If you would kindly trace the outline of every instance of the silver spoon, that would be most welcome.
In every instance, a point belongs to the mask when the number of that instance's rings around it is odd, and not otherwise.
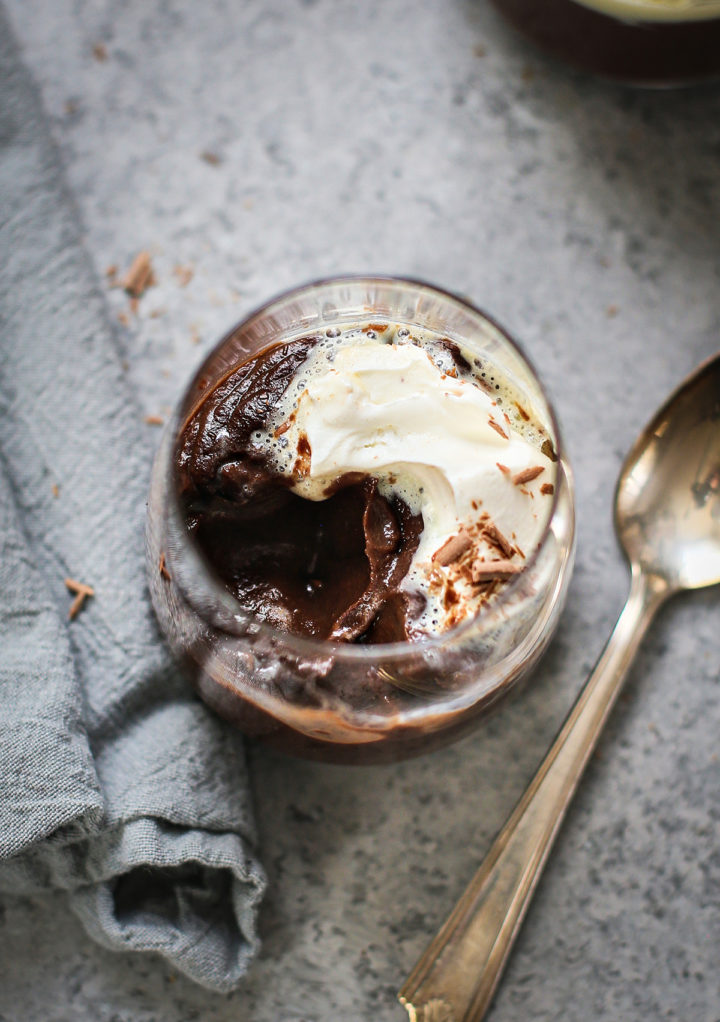
[[[487,1010],[563,818],[647,628],[660,605],[674,593],[720,583],[720,353],[700,367],[666,402],[636,441],[621,471],[615,497],[615,528],[632,570],[629,598],[597,664],[538,771],[490,849],[488,855],[450,915],[413,970],[399,994],[413,1022],[480,1022]]]

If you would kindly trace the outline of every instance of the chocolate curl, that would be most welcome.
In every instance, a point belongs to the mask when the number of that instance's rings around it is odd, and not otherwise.
[[[498,579],[507,579],[519,573],[523,570],[523,566],[520,562],[516,562],[508,560],[488,561],[482,561],[478,560],[473,563],[471,570],[471,578],[474,583]]]

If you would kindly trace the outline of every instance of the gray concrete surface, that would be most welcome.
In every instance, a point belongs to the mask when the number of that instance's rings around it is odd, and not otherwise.
[[[347,769],[292,762],[255,745],[251,751],[262,845],[271,885],[261,918],[264,947],[242,990],[227,998],[208,994],[173,974],[157,959],[114,956],[91,943],[57,899],[9,900],[0,908],[0,1019],[5,1022],[401,1022],[394,992],[456,899],[528,779],[601,648],[626,595],[628,577],[612,533],[611,498],[618,466],[640,427],[677,380],[720,346],[720,89],[640,93],[592,80],[543,58],[509,32],[482,0],[276,0],[230,3],[225,0],[8,0],[8,8],[42,92],[98,274],[149,247],[158,279],[133,314],[122,292],[108,289],[108,304],[127,347],[130,371],[147,415],[164,415],[205,350],[243,313],[282,288],[331,272],[371,270],[418,275],[472,297],[516,333],[542,371],[563,425],[577,477],[580,548],[569,604],[556,640],[528,689],[470,738],[443,752],[392,767]],[[668,605],[653,628],[568,819],[489,1017],[494,1022],[629,1022],[646,1019],[709,1022],[720,1020],[719,593],[706,591]],[[178,264],[195,268],[185,288],[173,271]]]

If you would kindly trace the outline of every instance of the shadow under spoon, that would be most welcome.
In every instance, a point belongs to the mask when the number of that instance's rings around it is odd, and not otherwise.
[[[460,900],[409,976],[398,996],[414,1022],[479,1022],[484,1017],[564,816],[646,630],[660,605],[672,594],[720,583],[720,353],[701,366],[664,404],[634,444],[620,473],[615,496],[615,528],[632,570],[629,598],[599,660],[545,758]]]

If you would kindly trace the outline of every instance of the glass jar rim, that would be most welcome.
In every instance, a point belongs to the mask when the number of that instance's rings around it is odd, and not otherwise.
[[[621,20],[646,22],[675,23],[709,20],[720,17],[720,0],[576,0],[580,5],[592,10]]]
[[[419,278],[390,275],[357,273],[320,278],[280,292],[250,312],[226,332],[207,354],[188,384],[176,406],[167,428],[171,435],[169,496],[180,494],[175,477],[176,440],[188,415],[184,410],[188,397],[207,373],[207,366],[215,354],[235,336],[288,301],[314,292],[345,286],[361,285],[397,286],[424,290],[459,307],[471,316],[484,322],[513,353],[535,381],[542,397],[556,455],[572,495],[572,478],[566,459],[563,440],[555,412],[537,370],[520,345],[494,318],[460,295]],[[214,605],[221,608],[228,614],[251,624],[253,633],[291,648],[294,654],[313,662],[328,660],[371,664],[381,658],[385,663],[442,651],[451,643],[459,642],[471,632],[480,615],[473,616],[439,634],[412,641],[362,645],[318,639],[281,629],[253,615],[218,579],[187,532],[178,500],[171,500],[170,512],[175,520],[176,534],[185,536],[186,553],[190,552],[193,580],[199,580]],[[543,530],[534,549],[523,566],[528,569],[533,566],[550,534],[558,506],[559,489],[556,485]],[[526,574],[524,570],[507,583],[493,601],[494,611],[510,602]]]

